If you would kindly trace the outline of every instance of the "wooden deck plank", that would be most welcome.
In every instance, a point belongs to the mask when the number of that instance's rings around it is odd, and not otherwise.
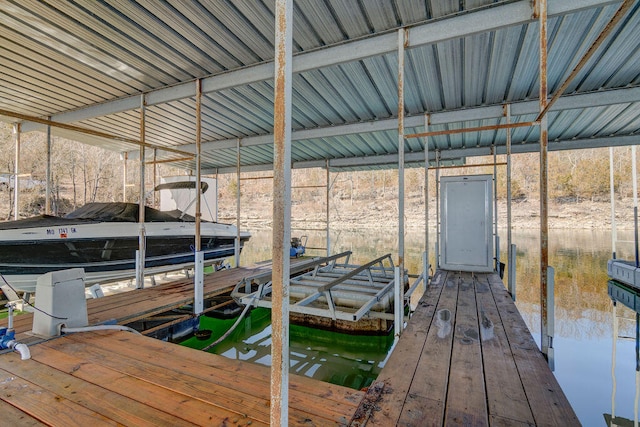
[[[390,357],[378,378],[385,386],[379,405],[379,411],[375,411],[372,415],[372,423],[382,425],[395,425],[399,422],[413,379],[417,375],[424,375],[420,372],[417,372],[423,351],[428,351],[425,346],[426,341],[441,292],[446,281],[446,273],[436,277],[418,304],[420,309],[415,312],[403,333],[402,337],[395,347]]]
[[[12,376],[16,376],[30,382],[34,383],[51,392],[97,413],[102,414],[118,423],[125,425],[148,426],[168,425],[175,426],[191,426],[191,423],[160,410],[152,408],[139,402],[126,398],[119,394],[87,382],[37,362],[24,362],[17,357],[7,357],[2,360],[2,365]],[[3,409],[3,422],[6,422]],[[15,423],[10,425],[23,425]]]
[[[507,336],[510,342],[517,368],[537,425],[548,425],[579,426],[580,422],[558,383],[548,366],[544,357],[538,348],[524,321],[506,292],[503,297],[496,297],[496,303],[504,323],[508,323],[512,326],[507,329]],[[505,288],[498,276],[493,275],[488,277],[493,290]]]
[[[476,295],[479,320],[484,329],[481,326],[483,360],[487,401],[491,425],[499,424],[502,419],[516,424],[531,425],[534,421],[526,396],[505,331],[505,327],[499,314],[494,297],[494,291],[500,299],[506,294],[506,289],[490,288],[487,275],[478,275],[476,285]]]
[[[215,402],[226,409],[240,413],[250,413],[261,421],[268,422],[269,418],[270,385],[267,374],[267,381],[256,380],[254,375],[250,375],[251,371],[270,371],[265,367],[243,363],[246,374],[224,369],[214,369],[202,364],[196,364],[186,361],[180,356],[184,353],[193,353],[195,350],[164,343],[164,346],[178,351],[164,352],[162,360],[153,357],[154,352],[147,350],[145,344],[149,341],[163,342],[125,333],[117,333],[105,332],[96,337],[92,334],[77,334],[66,338],[74,344],[65,343],[57,345],[62,349],[72,348],[73,354],[87,360],[100,360],[101,365],[135,378],[140,378],[159,386],[169,388],[175,392],[209,402]],[[344,414],[354,411],[356,403],[334,401],[328,406],[328,400],[322,393],[327,393],[322,386],[321,394],[315,382],[316,388],[309,393],[298,392],[292,385],[290,393],[290,420],[292,424],[304,423],[304,420],[313,419],[317,425],[334,425],[345,420]],[[224,357],[205,353],[206,357],[215,359]],[[57,340],[49,344],[56,349],[55,344],[64,340]]]
[[[202,352],[205,363],[185,363],[185,356],[198,351],[181,347],[177,348],[160,362],[149,359],[147,354],[135,350],[137,346],[128,344],[139,341],[139,337],[128,334],[107,334],[103,333],[98,336],[90,336],[82,338],[90,352],[98,354],[110,352],[114,347],[118,348],[118,369],[122,368],[123,360],[127,365],[127,373],[133,374],[132,370],[141,369],[155,378],[161,378],[168,367],[179,377],[187,377],[191,387],[199,380],[204,381],[210,386],[218,386],[224,396],[238,395],[241,407],[245,407],[246,395],[250,395],[251,401],[261,401],[268,414],[268,404],[270,397],[270,371],[268,367],[246,364],[227,364],[224,357]],[[323,384],[323,392],[319,394],[316,380],[308,387],[300,386],[298,379],[309,381],[303,377],[291,376],[290,405],[291,415],[298,420],[306,419],[311,415],[315,418],[322,417],[337,422],[342,422],[345,414],[353,411],[364,393],[329,384]],[[220,363],[224,366],[215,368],[208,367],[214,363]],[[234,388],[245,392],[241,393],[234,392]]]
[[[477,279],[471,280],[471,273],[448,273],[444,287],[441,282],[431,284],[379,377],[388,386],[378,400],[378,410],[373,410],[369,421],[370,425],[412,425],[469,425],[516,426],[523,425],[568,426],[579,425],[575,415],[497,274],[474,273]],[[452,343],[447,347],[445,339],[438,337],[437,313],[447,307],[455,320]],[[417,363],[414,357],[416,349],[420,349],[421,357]],[[456,278],[461,274],[465,279],[458,285]],[[418,329],[420,334],[406,332]],[[442,271],[437,271],[437,277],[442,277]]]
[[[0,368],[0,400],[10,404],[31,417],[46,424],[55,425],[76,426],[80,427],[88,425],[95,426],[112,426],[117,424],[100,414],[75,403],[47,390],[36,384],[17,377],[4,369]],[[5,355],[6,358],[14,355]]]
[[[474,281],[469,273],[459,275],[457,306],[455,317],[455,323],[453,345],[449,370],[449,383],[445,411],[445,425],[461,425],[488,426],[488,419],[481,348]]]
[[[233,376],[246,376],[257,382],[270,383],[270,368],[224,357],[201,351],[193,351],[189,348],[178,346],[168,346],[165,342],[157,340],[145,341],[145,347],[151,352],[166,354],[170,353],[184,362],[216,368],[223,373],[228,373]],[[335,402],[343,402],[351,405],[355,408],[363,397],[364,392],[329,383],[323,383],[324,397],[326,403],[331,405]],[[121,344],[131,339],[135,339],[135,335],[123,334],[97,333],[85,339],[87,340],[96,340],[98,345],[109,346]],[[293,389],[306,393],[317,393],[318,381],[308,377],[295,375],[291,384]],[[104,334],[104,338],[94,338]]]
[[[93,360],[75,356],[73,352],[73,346],[69,346],[65,351],[61,351],[48,345],[65,340],[65,338],[58,339],[42,343],[35,346],[32,355],[35,361],[66,373],[82,380],[104,388],[156,409],[178,415],[187,421],[199,425],[221,424],[233,419],[244,419],[244,413],[237,413],[219,406],[212,402],[207,402],[174,391],[170,388],[159,386],[144,379],[134,377],[102,365],[103,360]],[[269,425],[264,422],[253,417],[247,417],[255,425]]]
[[[421,374],[411,385],[410,393],[418,395],[444,403],[446,399],[448,384],[456,314],[458,293],[458,281],[454,274],[448,274],[438,302],[434,320],[429,331],[419,363],[418,370]],[[442,421],[444,413],[437,415],[432,419]]]
[[[33,427],[45,426],[45,424],[34,418],[10,404],[0,399],[0,412],[2,419],[2,425],[12,426]]]

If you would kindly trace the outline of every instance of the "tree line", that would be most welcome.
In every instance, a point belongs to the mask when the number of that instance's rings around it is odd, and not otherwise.
[[[120,154],[97,147],[59,138],[53,138],[51,153],[51,185],[52,213],[62,215],[90,202],[138,201],[139,178],[137,162],[132,162],[127,169],[127,186],[123,185],[124,164]],[[609,200],[609,149],[595,149],[549,152],[549,196],[552,202],[564,203]],[[21,189],[19,212],[22,217],[44,213],[47,151],[46,135],[40,132],[21,134],[21,143],[19,172],[21,179],[31,183]],[[398,187],[397,169],[330,173],[331,196],[353,201],[392,197],[397,197]],[[0,218],[9,219],[13,217],[13,196],[9,178],[15,169],[15,146],[11,125],[0,123],[0,185]],[[539,197],[539,154],[513,154],[511,177],[512,197],[515,201]],[[308,190],[294,193],[296,198],[323,200],[326,196],[326,171],[319,169],[294,169],[292,173],[292,186],[307,186]],[[616,147],[614,151],[614,189],[617,197],[632,197],[631,147]],[[241,174],[243,178],[266,178],[243,180],[240,184],[243,198],[271,196],[272,184],[270,172]],[[493,174],[493,157],[466,159],[473,167],[440,169],[440,176],[468,174]],[[405,192],[407,197],[421,197],[424,192],[425,179],[423,167],[410,167],[405,170]],[[235,200],[238,183],[235,174],[219,175],[218,188],[221,201]],[[506,162],[506,156],[497,156],[498,198],[506,199],[506,167],[500,163]],[[160,176],[186,174],[168,165],[160,164],[157,169]],[[435,196],[435,170],[429,169],[429,192]],[[147,188],[151,190],[153,178],[149,167],[146,176]]]

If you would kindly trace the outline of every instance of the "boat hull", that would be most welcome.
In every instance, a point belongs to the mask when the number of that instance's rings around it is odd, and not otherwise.
[[[71,268],[84,268],[86,275],[86,285],[135,277],[136,252],[139,248],[140,227],[138,223],[68,224],[63,227],[36,227],[24,229],[3,230],[0,242],[0,272],[13,288],[20,291],[34,292],[38,276],[48,272]],[[145,274],[155,274],[189,267],[193,265],[195,256],[194,223],[167,223],[146,223],[144,228],[145,244]],[[201,249],[204,254],[205,264],[211,264],[234,255],[237,235],[235,227],[217,223],[203,223],[201,231]],[[240,235],[240,249],[249,237],[248,232]]]

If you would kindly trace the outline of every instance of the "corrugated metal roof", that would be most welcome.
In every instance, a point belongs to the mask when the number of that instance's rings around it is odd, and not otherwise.
[[[156,147],[172,147],[193,153],[195,136],[195,78],[203,78],[205,91],[202,104],[203,170],[229,171],[236,166],[236,139],[241,139],[241,165],[257,169],[271,167],[273,118],[274,3],[266,0],[211,1],[99,0],[84,2],[52,0],[0,0],[0,109],[31,116],[46,117],[126,138],[139,139],[139,96],[147,93],[146,142]],[[409,27],[409,41],[405,61],[405,109],[408,119],[406,133],[421,132],[424,113],[448,119],[429,126],[430,131],[493,125],[506,122],[491,108],[512,103],[515,123],[535,120],[535,110],[519,114],[517,106],[538,99],[538,22],[532,21],[530,1],[454,0],[298,0],[294,2],[294,68],[292,125],[294,132],[292,160],[302,167],[328,159],[335,165],[354,168],[386,166],[397,152],[397,77],[396,28]],[[589,98],[590,104],[568,102],[566,107],[555,107],[549,114],[549,138],[555,148],[625,144],[640,130],[640,35],[640,8],[638,0],[565,91],[573,96],[610,90],[635,90],[619,102]],[[621,1],[595,0],[549,0],[548,84],[551,94],[562,84],[619,7]],[[428,147],[454,159],[489,153],[490,146],[505,146],[506,130],[431,136]],[[512,129],[513,141],[521,151],[536,151],[539,130],[534,127]],[[55,130],[57,134],[123,151],[138,151],[128,143]],[[424,141],[413,138],[404,143],[409,162],[419,161]],[[487,112],[482,118],[470,119],[469,111]],[[160,150],[159,159],[182,156]],[[191,169],[193,162],[184,160],[175,164]],[[25,122],[25,130],[38,128]]]

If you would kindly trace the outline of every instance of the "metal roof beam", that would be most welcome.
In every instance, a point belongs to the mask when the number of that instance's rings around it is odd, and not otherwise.
[[[427,22],[409,28],[408,49],[517,25],[522,25],[533,21],[533,8],[530,0],[520,0],[509,3],[486,7],[451,17]],[[389,32],[312,51],[300,53],[293,58],[293,74],[396,52],[397,47],[396,32]],[[274,61],[266,62],[202,79],[203,93],[209,93],[272,79],[274,75]],[[53,115],[50,119],[62,123],[70,123],[106,115],[132,110],[139,107],[139,94]],[[194,82],[190,81],[146,92],[147,105],[150,106],[195,96]],[[550,4],[548,10],[549,17],[572,13],[587,9],[620,3],[622,0],[564,0]],[[24,123],[23,132],[41,129],[41,125],[34,123]]]
[[[640,135],[618,136],[557,141],[549,141],[548,151],[556,151],[613,147],[628,146],[640,143]],[[397,167],[398,158],[397,154],[377,156],[333,159],[329,159],[329,168],[336,168],[361,167],[372,166],[389,165],[389,167]],[[483,147],[447,150],[440,151],[441,161],[457,160],[464,158],[493,155],[491,146]],[[511,149],[513,154],[538,153],[540,148],[539,142],[532,143],[514,144]],[[407,165],[414,164],[423,167],[425,159],[424,152],[416,152],[412,153],[405,153],[405,161]],[[313,168],[326,168],[326,160],[317,161],[302,161],[293,163],[292,168],[296,169]],[[272,170],[273,166],[270,162],[269,164],[243,166],[240,172],[255,172]],[[203,174],[218,174],[236,173],[236,167],[230,167],[211,170],[203,170]],[[496,146],[497,155],[506,155],[506,146]],[[435,160],[435,150],[429,150],[429,160]]]
[[[557,111],[640,102],[640,87],[636,87],[562,96],[549,111]],[[397,118],[375,121],[296,131],[292,132],[292,141],[306,140],[317,138],[326,138],[345,135],[393,130],[397,129]],[[431,113],[430,118],[430,124],[434,125],[500,118],[504,116],[504,110],[502,105],[489,106],[450,111]],[[539,114],[539,104],[537,100],[533,100],[511,104],[511,117]],[[236,139],[203,142],[202,146],[203,152],[207,152],[236,147]],[[273,143],[273,134],[242,138],[241,146],[246,147]],[[424,127],[424,115],[405,117],[405,128]],[[192,144],[180,146],[183,151],[191,151],[196,147]],[[137,152],[132,150],[129,154],[133,160]]]

